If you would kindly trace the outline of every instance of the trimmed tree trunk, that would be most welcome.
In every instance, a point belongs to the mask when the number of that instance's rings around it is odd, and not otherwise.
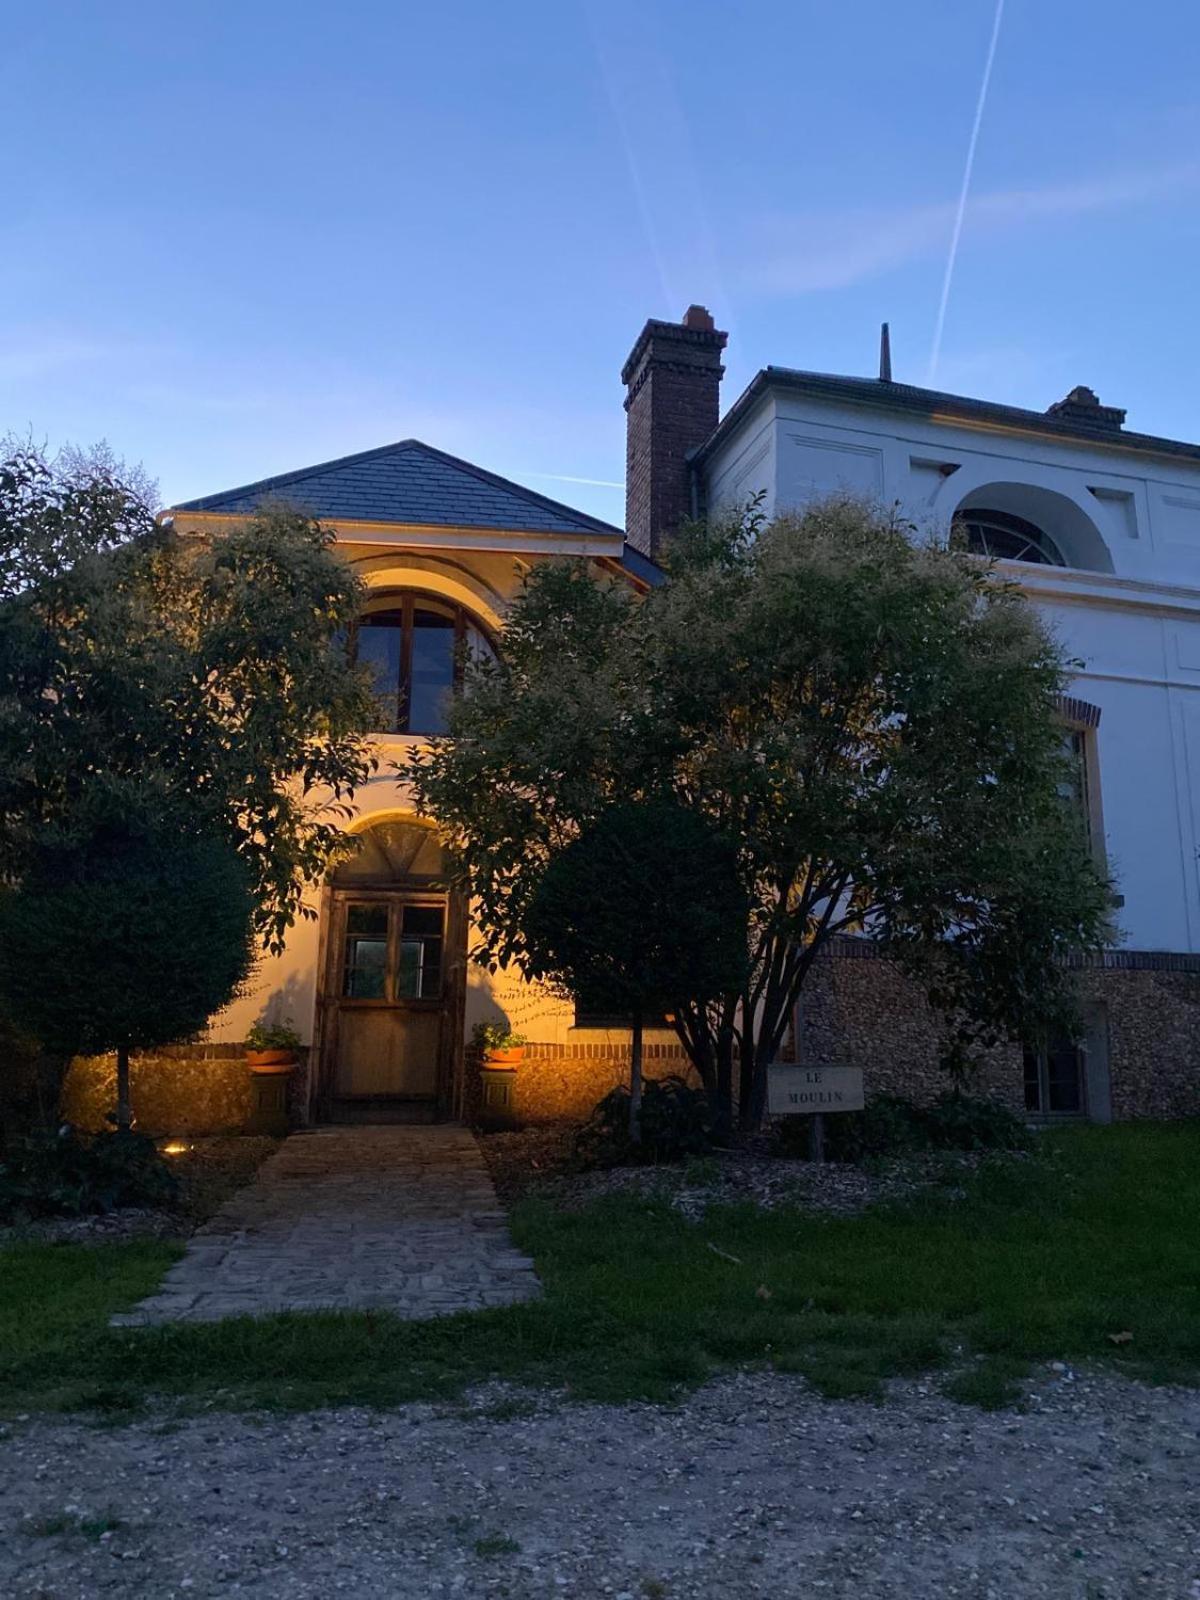
[[[732,1018],[726,1014],[718,1026],[716,1041],[717,1071],[717,1099],[715,1131],[720,1139],[728,1139],[735,1130],[734,1054],[735,1036]]]
[[[643,1016],[640,1006],[633,1012],[632,1025],[630,1091],[629,1131],[631,1141],[638,1144],[641,1140],[641,1114],[643,1079]]]
[[[116,1114],[118,1131],[127,1132],[131,1129],[132,1117],[130,1095],[129,1050],[127,1045],[122,1044],[117,1047],[117,1101]]]
[[[762,1130],[766,1115],[768,1072],[775,1053],[769,1038],[763,1034],[749,1042],[746,1053],[750,1061],[751,1071],[743,1074],[744,1098],[740,1105],[741,1126],[744,1131],[753,1133]]]

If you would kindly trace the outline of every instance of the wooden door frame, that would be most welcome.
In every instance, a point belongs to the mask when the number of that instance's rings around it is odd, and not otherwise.
[[[461,1108],[467,941],[467,910],[465,896],[456,890],[447,891],[428,879],[367,881],[350,885],[325,885],[322,895],[321,926],[318,953],[318,987],[313,1046],[314,1074],[310,1102],[317,1120],[329,1120],[333,1109],[344,940],[344,909],[348,901],[371,901],[440,904],[445,907],[442,984],[434,1114],[440,1120],[457,1115]]]

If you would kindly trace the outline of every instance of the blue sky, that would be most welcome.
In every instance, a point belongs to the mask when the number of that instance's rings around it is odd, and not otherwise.
[[[725,405],[764,363],[872,374],[881,318],[891,321],[896,377],[925,383],[963,168],[995,14],[995,0],[635,0],[461,0],[435,7],[402,1],[42,0],[6,30],[0,141],[10,161],[0,249],[0,429],[85,444],[102,438],[154,475],[167,502],[413,435],[620,522],[624,426],[618,370],[643,320],[705,302],[729,333]],[[1005,0],[936,375],[939,387],[1040,408],[1083,381],[1145,431],[1200,438],[1200,7],[1192,0]]]

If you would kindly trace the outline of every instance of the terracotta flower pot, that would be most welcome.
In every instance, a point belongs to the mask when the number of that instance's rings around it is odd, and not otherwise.
[[[490,1067],[514,1067],[520,1064],[523,1058],[524,1048],[520,1046],[501,1049],[490,1049],[485,1052],[485,1066]]]
[[[266,1071],[276,1073],[291,1071],[296,1065],[295,1054],[293,1050],[276,1048],[259,1050],[247,1049],[246,1054],[247,1064],[251,1071],[261,1072]]]

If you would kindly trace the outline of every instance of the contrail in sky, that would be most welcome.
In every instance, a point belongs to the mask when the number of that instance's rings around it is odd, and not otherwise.
[[[656,269],[665,306],[673,305],[675,297],[670,285],[665,259],[661,246],[640,162],[636,151],[605,47],[599,22],[599,7],[585,2],[583,13],[590,34],[602,84],[623,150],[648,248]]]
[[[589,477],[553,473],[537,472],[527,472],[522,476],[555,481],[617,489],[622,489],[626,486],[623,481],[601,480]]]
[[[970,186],[978,139],[997,47],[1005,0],[997,0],[994,22],[971,132],[938,311],[929,365],[927,383],[933,386],[939,361],[945,318]]]

